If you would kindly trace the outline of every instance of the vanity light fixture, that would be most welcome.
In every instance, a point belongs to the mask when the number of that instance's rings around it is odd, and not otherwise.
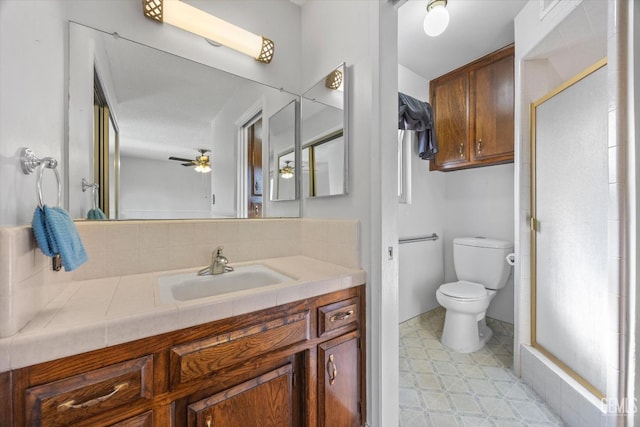
[[[160,23],[166,23],[193,33],[250,56],[263,63],[270,63],[273,57],[275,46],[273,41],[263,36],[259,36],[187,4],[180,0],[142,0],[144,16]]]
[[[432,37],[438,36],[444,32],[449,23],[449,14],[446,8],[447,4],[447,0],[429,0],[426,7],[427,11],[427,15],[425,17],[423,27],[426,34]]]
[[[337,69],[333,71],[327,76],[325,83],[326,87],[333,90],[340,90],[343,80],[343,73],[338,69]]]
[[[291,161],[285,161],[285,165],[279,170],[280,176],[284,179],[291,179],[294,175],[294,168],[289,164],[293,162]]]

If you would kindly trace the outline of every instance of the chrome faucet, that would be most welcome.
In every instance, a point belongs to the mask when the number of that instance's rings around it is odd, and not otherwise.
[[[228,265],[229,261],[222,253],[224,247],[220,246],[212,252],[212,259],[210,265],[198,271],[198,276],[207,275],[213,275],[224,274],[222,273],[233,271],[233,267]]]

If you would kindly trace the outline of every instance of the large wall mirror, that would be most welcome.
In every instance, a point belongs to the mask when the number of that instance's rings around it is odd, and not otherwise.
[[[305,197],[333,196],[347,194],[348,190],[348,134],[347,129],[348,81],[347,68],[343,62],[302,95],[301,119],[302,125],[301,149],[302,175],[302,192]]]
[[[83,217],[92,204],[91,194],[81,192],[81,178],[100,183],[100,205],[109,219],[251,218],[268,216],[295,217],[300,215],[299,201],[282,204],[270,203],[267,136],[272,134],[270,126],[277,126],[282,131],[296,128],[295,111],[299,96],[268,86],[108,33],[74,23],[69,24],[69,175],[68,180],[69,210],[74,217]],[[286,200],[295,200],[296,194],[282,185],[278,190]],[[105,109],[98,113],[97,87]],[[275,115],[288,109],[293,106],[294,114]],[[289,138],[287,144],[295,148],[295,141]],[[95,145],[100,138],[104,139],[102,147]]]

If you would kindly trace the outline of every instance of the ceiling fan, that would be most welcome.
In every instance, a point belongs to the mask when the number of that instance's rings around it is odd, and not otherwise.
[[[195,166],[195,171],[203,173],[207,173],[211,171],[210,162],[210,156],[206,154],[211,150],[203,149],[198,149],[199,155],[194,159],[188,159],[171,156],[169,160],[181,161],[183,166]]]

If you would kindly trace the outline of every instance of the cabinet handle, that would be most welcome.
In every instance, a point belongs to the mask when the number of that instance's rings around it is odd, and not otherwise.
[[[477,143],[477,153],[481,153],[482,151],[482,139],[480,138]]]
[[[210,415],[208,415],[205,422],[206,423],[205,427],[212,427],[212,416]]]
[[[350,311],[338,313],[330,317],[330,321],[332,322],[345,320],[349,318],[355,312],[352,310],[348,310]]]
[[[464,143],[461,142],[459,145],[458,149],[459,155],[461,158],[464,157]]]
[[[336,379],[337,375],[337,366],[334,360],[334,356],[335,355],[331,354],[329,356],[329,360],[327,364],[327,369],[329,373],[329,385],[333,385]]]
[[[66,411],[70,409],[81,409],[91,407],[96,405],[107,400],[115,395],[120,391],[127,388],[130,384],[127,382],[114,386],[113,391],[103,396],[92,399],[87,401],[83,403],[76,404],[75,400],[70,400],[61,404],[57,408],[57,412],[62,412]]]

